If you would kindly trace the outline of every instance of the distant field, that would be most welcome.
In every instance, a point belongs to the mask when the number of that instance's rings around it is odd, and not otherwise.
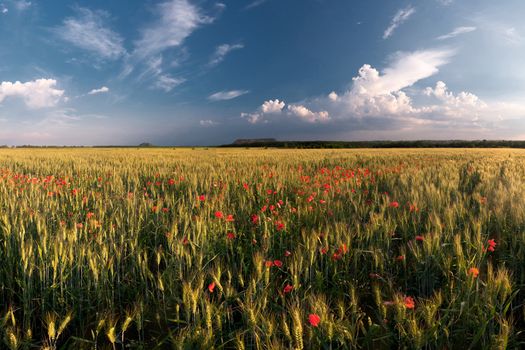
[[[267,349],[289,348],[442,349],[521,348],[525,339],[525,149],[433,149],[266,150],[198,149],[0,149],[0,336],[3,348],[24,349],[45,346],[50,349],[256,348]]]

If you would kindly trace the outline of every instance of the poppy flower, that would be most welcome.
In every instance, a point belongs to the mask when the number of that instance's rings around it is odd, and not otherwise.
[[[234,215],[231,214],[227,215],[226,221],[229,222],[233,222],[235,221],[233,216]]]
[[[489,247],[487,249],[488,251],[493,252],[495,251],[495,248],[497,244],[494,239],[489,239],[488,241]]]
[[[222,211],[216,211],[215,213],[215,217],[220,219],[223,218],[223,214]]]
[[[216,284],[217,283],[213,282],[208,285],[208,289],[210,293],[213,293],[216,286]]]
[[[319,323],[320,323],[321,319],[317,314],[310,314],[308,318],[310,325],[312,325],[314,327],[318,327]]]
[[[475,267],[471,267],[468,271],[468,274],[473,276],[474,278],[478,277],[479,273],[479,269]]]
[[[404,306],[408,309],[414,309],[415,307],[415,302],[413,298],[409,296],[408,296],[404,298]]]
[[[424,237],[420,235],[417,235],[415,238],[415,240],[420,242],[424,241]]]
[[[272,267],[274,264],[274,262],[272,261],[265,261],[265,266],[268,267]]]
[[[396,201],[392,201],[394,202],[391,202],[389,206],[394,208],[398,208],[399,207],[399,203]]]
[[[88,212],[86,216],[87,218],[88,219],[89,219],[94,216],[94,213],[92,212]]]
[[[289,251],[287,249],[284,254],[287,258],[289,256],[293,254]]]
[[[280,266],[281,268],[283,264],[282,261],[278,260],[274,260],[273,263],[274,265],[280,268]]]
[[[228,233],[227,234],[227,239],[232,240],[235,238],[235,234],[230,232]]]
[[[200,200],[201,202],[206,200],[206,196],[204,195],[200,195],[198,198],[199,202]]]
[[[395,259],[400,262],[401,262],[405,260],[405,256],[404,255],[400,255]]]
[[[287,284],[284,288],[283,291],[285,294],[290,292],[295,288],[291,285]]]

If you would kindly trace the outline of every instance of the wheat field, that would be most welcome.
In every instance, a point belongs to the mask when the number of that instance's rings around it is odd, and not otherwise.
[[[469,150],[461,149],[287,150],[269,149],[0,149],[0,326],[2,349],[193,349],[197,348],[240,349],[393,349],[493,349],[520,348],[525,340],[525,151],[502,149]]]

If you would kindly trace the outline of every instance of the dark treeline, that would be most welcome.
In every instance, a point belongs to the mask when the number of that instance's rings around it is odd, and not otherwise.
[[[268,139],[264,140],[241,140],[242,142],[235,142],[231,144],[221,145],[217,147],[272,148],[323,149],[354,148],[525,148],[525,141],[495,140],[477,140],[473,141],[457,140],[445,140],[441,141],[431,140],[405,141],[280,141]],[[147,143],[133,146],[127,145],[79,146],[46,146],[24,145],[14,146],[0,145],[0,148],[161,148],[182,147],[180,146],[157,146]],[[216,147],[214,146],[203,146],[206,147]],[[187,148],[192,146],[184,146]]]
[[[219,147],[258,147],[281,148],[299,148],[303,149],[314,148],[406,148],[525,148],[525,141],[493,140],[477,140],[473,141],[457,140],[446,140],[442,141],[428,140],[420,140],[416,141],[277,141],[263,142],[259,141],[228,144]]]

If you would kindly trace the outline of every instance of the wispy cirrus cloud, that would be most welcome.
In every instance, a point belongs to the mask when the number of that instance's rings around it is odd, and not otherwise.
[[[244,48],[244,44],[224,44],[217,46],[214,53],[210,59],[209,63],[207,64],[210,66],[215,66],[222,62],[229,53],[235,50],[238,50]]]
[[[477,28],[473,26],[462,26],[454,29],[454,30],[447,34],[437,37],[437,40],[444,40],[448,39],[453,38],[459,35],[472,32],[476,30]]]
[[[127,53],[123,45],[123,40],[121,36],[110,28],[108,24],[109,14],[104,11],[93,11],[89,9],[78,7],[76,10],[76,16],[66,18],[61,25],[52,29],[55,35],[64,41],[76,47],[89,52],[94,55],[99,59],[106,60],[115,60],[120,58]]]
[[[245,7],[245,9],[251,9],[259,6],[267,2],[267,0],[254,0]]]
[[[384,32],[383,35],[383,39],[386,39],[390,37],[398,27],[408,20],[416,11],[414,7],[410,6],[406,7],[406,8],[398,10],[398,11],[392,19],[390,24]]]
[[[183,44],[184,40],[190,36],[193,32],[203,25],[213,22],[213,18],[203,14],[201,9],[187,0],[171,0],[157,5],[153,11],[159,16],[154,22],[142,29],[140,37],[135,43],[135,48],[132,54],[139,60],[160,54],[167,49],[177,47]]]
[[[222,91],[212,94],[207,98],[211,101],[222,101],[234,99],[241,96],[249,93],[249,91],[247,90],[232,90],[230,91]]]
[[[152,87],[155,89],[162,90],[166,92],[168,92],[172,91],[175,87],[181,85],[187,80],[183,78],[173,77],[168,74],[163,74],[158,76]]]

